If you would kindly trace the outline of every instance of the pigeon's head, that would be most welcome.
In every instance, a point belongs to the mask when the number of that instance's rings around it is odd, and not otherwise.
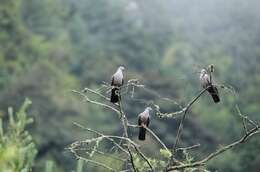
[[[147,107],[146,110],[150,111],[148,112],[152,111],[152,108],[151,107]]]
[[[207,74],[207,70],[206,69],[202,69],[200,74],[203,75]]]
[[[119,68],[118,69],[122,71],[126,70],[125,69],[125,67],[123,66],[119,66]]]

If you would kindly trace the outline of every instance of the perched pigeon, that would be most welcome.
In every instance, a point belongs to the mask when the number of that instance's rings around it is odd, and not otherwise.
[[[113,103],[117,103],[119,100],[119,88],[123,85],[124,81],[123,72],[125,68],[122,66],[121,66],[117,69],[116,73],[113,74],[111,82],[112,89],[111,93],[111,97],[110,101]]]
[[[138,115],[138,125],[140,126],[139,131],[139,140],[145,140],[146,133],[146,129],[142,126],[144,126],[148,127],[150,122],[150,117],[149,112],[153,109],[150,107],[148,107],[144,110],[146,111],[144,111]]]
[[[210,79],[210,77],[206,70],[207,69],[202,69],[200,73],[200,81],[201,85],[204,89],[207,88],[207,90],[212,97],[215,103],[221,102],[220,101],[219,95],[217,87],[213,84],[212,79]]]

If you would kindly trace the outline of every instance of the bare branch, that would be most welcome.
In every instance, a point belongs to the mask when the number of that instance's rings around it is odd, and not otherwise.
[[[188,112],[194,104],[207,90],[210,86],[201,90],[184,108],[172,99],[162,97],[156,92],[151,90],[140,83],[138,79],[133,79],[128,81],[126,85],[120,87],[119,96],[120,98],[118,103],[110,105],[111,103],[109,98],[102,94],[102,90],[100,89],[106,88],[107,90],[111,90],[111,86],[105,83],[99,90],[93,90],[89,88],[85,88],[82,92],[74,90],[71,91],[81,96],[87,102],[111,110],[120,116],[121,124],[123,128],[122,136],[110,135],[106,135],[92,129],[84,127],[77,123],[73,123],[77,126],[97,135],[98,137],[72,143],[68,149],[78,158],[102,167],[110,171],[118,171],[102,163],[81,157],[77,153],[78,147],[82,143],[97,142],[93,149],[88,149],[93,152],[88,152],[91,156],[96,152],[103,155],[107,154],[97,149],[99,141],[105,139],[111,142],[113,146],[127,155],[127,159],[121,160],[126,162],[126,169],[120,172],[135,171],[133,172],[139,172],[138,167],[134,160],[133,152],[136,152],[148,165],[150,169],[149,171],[154,171],[157,167],[153,167],[150,161],[139,148],[139,145],[130,138],[128,133],[129,127],[138,128],[141,126],[129,124],[127,115],[124,111],[122,104],[121,95],[129,92],[129,88],[131,98],[153,106],[155,109],[159,117],[173,118],[182,116],[177,132],[176,139],[170,154],[169,155],[167,166],[163,167],[165,171],[170,171],[187,169],[192,171],[201,168],[206,165],[207,162],[224,152],[245,142],[254,135],[260,132],[259,129],[259,124],[241,113],[240,109],[236,106],[237,111],[242,120],[245,133],[240,139],[219,149],[205,157],[206,158],[192,162],[180,161],[174,157],[177,151],[185,151],[199,147],[200,144],[182,148],[178,148],[179,141],[182,133],[184,122]],[[159,99],[172,102],[180,107],[180,110],[172,113],[164,113],[160,112],[160,106],[149,100],[135,99],[134,96],[135,88],[140,88],[154,95]],[[165,150],[170,152],[166,145],[164,143],[150,128],[143,126]],[[104,100],[109,102],[110,104],[97,101],[90,99],[89,94],[92,94]],[[213,70],[212,64],[210,67],[210,80],[212,80],[211,74]],[[125,92],[122,91],[123,88]]]
[[[128,127],[127,125],[128,121],[126,116],[124,112],[123,111],[121,101],[121,95],[120,95],[121,93],[119,92],[119,100],[118,104],[121,117],[122,124],[124,129],[124,134],[126,138],[129,138],[128,133]],[[127,147],[128,153],[129,151],[130,161],[132,165],[133,170],[136,172],[137,170],[135,166],[132,154],[130,148],[130,144],[128,141]]]
[[[83,158],[81,156],[80,160],[81,159],[87,162],[90,162],[97,165],[107,169],[114,172],[117,172],[119,170],[116,170],[108,166],[103,163],[100,163],[100,162],[89,159]]]
[[[182,165],[176,166],[171,167],[166,170],[169,171],[178,170],[182,169],[195,167],[202,166],[203,166],[210,160],[214,158],[220,154],[224,152],[237,146],[240,144],[245,143],[249,138],[258,133],[259,133],[259,130],[260,126],[257,126],[252,129],[246,134],[237,141],[230,144],[221,148],[215,152],[210,154],[205,158],[199,161],[189,164]]]
[[[81,91],[84,93],[88,93],[89,92],[93,94],[98,95],[100,97],[101,97],[106,100],[108,101],[111,100],[107,97],[98,92],[88,88],[85,88]],[[76,90],[76,92],[77,92],[77,91]]]
[[[146,162],[149,166],[152,172],[154,172],[154,170],[151,164],[146,156],[142,153],[138,147],[134,146],[134,147],[136,151]]]
[[[257,122],[255,122],[252,120],[248,118],[248,116],[243,115],[240,110],[238,106],[239,105],[236,105],[236,109],[238,113],[239,116],[243,119],[249,123],[254,126],[257,126],[258,125]]]
[[[108,170],[113,172],[117,172],[119,170],[116,170],[108,166],[103,163],[100,163],[100,162],[89,159],[82,157],[81,157],[78,155],[77,154],[74,149],[70,149],[69,147],[69,149],[74,155],[78,160],[81,159],[85,161],[85,162],[89,162],[98,166],[100,166]]]
[[[83,97],[85,101],[86,101],[93,104],[106,108],[110,109],[120,115],[120,111],[119,111],[113,107],[109,105],[95,101],[92,100],[88,98],[89,97],[81,92],[74,90],[71,91],[75,93],[76,93]]]
[[[127,154],[129,153],[121,146],[112,139],[113,138],[121,139],[129,141],[132,141],[127,138],[117,136],[113,136],[105,135],[101,133],[96,131],[89,128],[87,128],[75,122],[74,123],[75,125],[83,129],[96,134],[99,136],[100,136],[110,141],[117,147],[122,151]],[[133,144],[133,142],[130,143]]]
[[[146,128],[149,133],[160,143],[162,147],[168,151],[169,151],[167,147],[166,146],[156,134],[150,129],[146,126],[141,126],[145,128]],[[128,124],[129,127],[138,128],[142,127],[140,126],[131,124]]]
[[[138,170],[135,166],[133,156],[131,152],[129,147],[127,148],[130,156],[130,160],[132,165],[132,167],[134,171],[134,172],[138,172]]]
[[[142,126],[145,127],[150,134],[160,143],[163,148],[169,152],[170,152],[168,148],[167,147],[157,135],[150,129],[146,126]],[[141,126],[130,124],[127,125],[134,128],[140,128]],[[178,163],[179,164],[183,164],[181,162],[174,158],[173,157],[174,162]]]
[[[188,150],[200,147],[200,144],[195,144],[197,145],[193,145],[188,147],[181,148],[177,148],[176,151],[180,151],[179,150],[183,151],[186,150],[184,151]]]
[[[179,141],[180,135],[181,137],[181,132],[183,127],[183,123],[185,119],[186,115],[188,111],[192,106],[201,96],[202,95],[207,91],[208,87],[206,88],[205,88],[189,103],[188,103],[186,107],[182,110],[184,113],[180,122],[179,127],[177,133],[176,140],[174,145],[173,152],[175,152]]]

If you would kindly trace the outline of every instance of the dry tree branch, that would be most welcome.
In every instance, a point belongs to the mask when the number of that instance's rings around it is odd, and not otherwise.
[[[184,112],[184,113],[180,122],[179,127],[177,133],[176,139],[173,149],[173,153],[175,152],[179,141],[180,135],[181,137],[181,132],[183,127],[183,123],[185,119],[186,115],[188,111],[197,100],[205,93],[210,86],[206,88],[205,88],[195,97],[193,99],[190,103],[188,103],[186,107],[185,107],[180,111]]]
[[[154,170],[151,164],[148,159],[141,151],[138,147],[134,146],[135,149],[138,154],[145,160],[152,172],[154,172]]]
[[[144,99],[140,99],[134,98],[135,87],[136,88],[140,88],[148,93],[152,94],[152,95],[156,96],[157,99],[165,101],[170,102],[180,107],[181,108],[183,107],[176,101],[172,99],[167,97],[163,97],[157,92],[149,88],[143,84],[142,85],[138,79],[130,79],[129,81],[128,79],[127,85],[121,87],[121,89],[126,88],[126,93],[128,93],[129,87],[132,87],[131,96],[130,96],[132,100],[138,101],[146,104],[152,105],[156,107],[159,107],[152,102],[154,101],[149,101]],[[110,87],[109,85],[108,87]]]
[[[124,128],[124,134],[125,134],[127,138],[129,138],[128,135],[128,120],[125,113],[124,113],[122,108],[121,99],[119,101],[119,105],[118,105],[119,107],[122,119],[122,124]],[[149,167],[150,167],[151,171],[154,171],[152,166],[148,159],[147,158],[140,150],[136,145],[133,145],[137,153],[145,160]],[[130,152],[130,147],[128,144],[128,149],[130,156],[130,157],[132,164],[132,165],[135,170],[135,166],[133,160],[131,159],[132,157],[131,150]],[[119,97],[121,97],[120,95]]]
[[[150,102],[155,108],[158,114],[162,117],[174,118],[178,115],[182,115],[181,121],[180,121],[177,133],[175,142],[167,165],[164,169],[166,171],[170,171],[188,169],[195,169],[203,166],[210,160],[224,152],[234,147],[247,141],[251,137],[259,132],[259,124],[246,116],[241,114],[240,109],[236,106],[238,113],[242,120],[244,129],[246,131],[245,135],[238,140],[221,148],[210,154],[203,159],[190,163],[184,162],[177,160],[174,156],[176,152],[180,150],[185,151],[196,148],[200,146],[199,144],[187,147],[182,148],[178,148],[178,144],[181,137],[184,122],[188,112],[194,104],[207,90],[210,86],[200,91],[184,108],[178,104],[181,110],[171,113],[161,113],[159,105],[157,105],[152,102]],[[126,161],[130,160],[131,167],[123,171],[132,171],[139,172],[138,168],[135,166],[132,151],[134,151],[149,165],[150,171],[154,171],[154,169],[148,158],[145,156],[139,148],[139,145],[134,142],[129,136],[128,131],[129,127],[138,128],[141,126],[129,124],[127,116],[123,109],[121,97],[121,89],[119,95],[120,98],[118,103],[109,105],[108,103],[102,103],[98,101],[93,100],[89,98],[88,93],[93,94],[101,98],[106,101],[109,101],[110,99],[98,91],[93,90],[89,88],[85,88],[82,92],[74,90],[71,91],[81,96],[86,102],[105,108],[109,109],[116,113],[120,117],[121,123],[123,127],[123,136],[110,135],[106,135],[96,131],[89,128],[86,128],[79,124],[75,123],[74,124],[81,128],[82,128],[97,135],[99,137],[91,139],[94,141],[100,139],[105,139],[111,142],[116,147],[128,156]],[[131,86],[131,99],[134,95],[135,88],[140,88],[151,91],[143,85],[139,83],[138,79],[133,79],[128,81],[126,85],[120,88],[126,88],[126,93],[128,93],[128,90]],[[106,169],[110,171],[116,171],[116,170],[101,163],[96,161],[83,158],[76,153],[77,149],[72,145],[68,149],[78,158],[85,159],[85,161],[101,166]],[[170,152],[166,145],[164,143],[152,130],[147,127],[145,127],[147,130],[160,145],[166,150]],[[167,100],[168,101],[174,101],[168,98],[163,98],[155,92],[151,92],[159,97],[158,98]],[[86,140],[84,141],[80,141],[73,143],[76,145],[82,143],[90,141]],[[112,86],[104,85],[103,84],[102,88],[106,88],[110,90]],[[248,131],[247,124],[249,124],[254,127]],[[210,78],[213,71],[211,68],[210,73]],[[96,146],[93,151],[97,151]],[[121,140],[118,144],[117,140]],[[124,141],[127,144],[123,144]]]
[[[119,94],[119,100],[118,105],[121,116],[120,115],[122,123],[124,130],[124,134],[126,138],[129,138],[128,133],[128,125],[127,127],[128,120],[124,112],[123,111],[122,106],[120,91]],[[132,166],[133,170],[136,172],[137,172],[137,170],[134,163],[133,156],[130,149],[130,144],[128,141],[127,145],[127,149],[129,153],[130,159]]]
[[[174,118],[178,115],[183,114],[182,118],[184,117],[185,119],[186,114],[193,104],[205,93],[210,86],[209,86],[205,88],[199,92],[197,96],[196,96],[184,107],[180,110],[175,112],[169,113],[158,113],[159,117],[162,118]]]
[[[117,143],[114,139],[118,139],[128,141],[126,142],[132,145],[132,146],[140,152],[138,149],[139,146],[130,139],[126,137],[115,136],[111,135],[105,135],[101,133],[96,131],[89,128],[83,127],[83,126],[79,124],[74,122],[74,124],[81,128],[82,128],[88,131],[98,135],[100,137],[95,140],[102,138],[100,139],[106,139],[110,141],[117,147],[122,151],[128,155],[129,156],[130,156],[131,163],[134,171],[138,171],[135,167],[133,163],[133,157],[129,147],[127,147],[127,150],[126,150]],[[82,158],[76,152],[75,146],[80,145],[80,143],[84,143],[90,141],[88,140],[84,141],[77,141],[71,144],[71,145],[68,149],[78,158]],[[95,161],[91,160],[92,163],[100,164],[100,162]],[[106,168],[111,170],[113,168],[106,166]],[[90,160],[85,158],[85,160],[89,161]]]
[[[210,154],[206,157],[203,159],[199,161],[194,162],[194,163],[182,165],[176,166],[171,167],[167,169],[167,171],[171,171],[183,169],[187,168],[191,168],[200,166],[204,166],[206,163],[207,162],[222,153],[239,145],[240,144],[245,143],[249,138],[258,133],[259,133],[260,126],[258,125],[257,125],[246,134],[238,140],[228,145],[223,147],[216,151]]]
[[[90,103],[110,109],[120,115],[122,124],[124,129],[124,133],[125,137],[113,136],[106,136],[100,133],[95,131],[88,128],[84,128],[87,130],[95,133],[105,138],[109,138],[111,142],[112,140],[116,146],[123,151],[126,152],[126,150],[116,143],[110,138],[116,138],[128,141],[128,146],[127,150],[130,157],[131,163],[134,170],[136,171],[134,163],[132,158],[133,158],[130,150],[129,143],[131,143],[133,147],[134,147],[136,151],[147,163],[152,171],[154,171],[152,166],[149,161],[146,157],[140,150],[136,144],[129,139],[128,134],[127,128],[130,126],[135,126],[129,124],[126,116],[124,112],[123,113],[121,98],[117,106],[119,108],[117,109],[104,103],[102,103],[89,99],[89,97],[85,94],[81,92],[74,90],[73,91],[73,92],[78,94],[81,96],[83,96],[84,100]],[[177,113],[183,113],[184,111],[184,119],[187,112],[192,105],[205,91],[203,90],[201,94],[188,104],[187,106]],[[100,93],[88,88],[86,88],[82,91],[87,92],[89,92],[98,96],[106,100],[110,100],[108,98]],[[150,132],[157,141],[162,145],[164,149],[168,150],[164,143],[160,140],[158,136],[152,132],[149,128],[147,128],[148,132]],[[127,87],[131,85],[136,87],[140,87],[144,88],[144,86],[139,84],[128,82]],[[184,164],[179,161],[172,157],[172,161],[177,162],[177,164]],[[81,126],[79,127],[83,128],[85,127]],[[179,137],[180,135],[180,129],[179,131]],[[181,125],[183,122],[182,120]],[[168,97],[167,100],[169,100]]]
[[[93,164],[104,168],[108,170],[113,172],[117,172],[118,171],[104,164],[97,161],[96,161],[86,158],[79,156],[76,151],[73,147],[73,146],[70,147],[66,149],[70,150],[76,158],[78,160],[82,159],[83,160],[86,162],[89,162]]]
[[[146,126],[142,126],[142,127],[146,128],[149,133],[158,141],[165,150],[169,151],[167,147],[166,146],[158,136],[150,129]],[[136,128],[140,128],[141,126],[131,124],[128,123],[128,126],[131,127]]]
[[[197,100],[208,90],[208,88],[212,86],[213,85],[212,74],[214,71],[214,67],[211,63],[211,65],[209,65],[207,69],[209,72],[210,77],[210,81],[211,85],[205,88],[201,91],[200,91],[198,95],[192,99],[190,103],[188,103],[186,107],[185,107],[181,110],[177,112],[171,113],[175,115],[178,114],[183,113],[183,115],[178,128],[176,139],[173,149],[173,153],[176,152],[177,147],[178,145],[179,139],[180,139],[183,126],[184,121],[187,113],[188,111]],[[169,117],[169,114],[167,114],[167,117]],[[213,84],[216,86],[218,85]]]
[[[88,93],[89,92],[99,96],[100,97],[104,99],[109,101],[109,98],[96,91],[93,90],[86,87],[87,88],[85,88],[81,91],[84,93]]]
[[[178,148],[175,150],[178,151],[181,150],[179,151],[184,151],[196,148],[200,147],[200,144],[199,143],[188,147]]]
[[[75,125],[83,129],[93,133],[97,135],[110,141],[111,142],[122,151],[127,154],[129,153],[121,146],[116,142],[115,141],[114,139],[120,139],[125,140],[131,143],[132,144],[136,144],[133,142],[128,138],[116,136],[105,135],[99,132],[89,128],[87,128],[75,122],[74,121],[74,125]]]
[[[126,159],[119,158],[104,152],[97,150],[95,150],[95,153],[97,153],[101,155],[109,157],[109,158],[123,162],[127,161],[126,160]],[[91,149],[83,148],[74,148],[75,151],[93,151]]]
[[[138,147],[138,145],[134,143],[130,138],[129,140],[128,131],[128,120],[125,113],[124,112],[122,106],[121,98],[120,99],[118,103],[116,105],[118,109],[117,109],[112,106],[92,100],[85,94],[83,92],[89,93],[87,92],[89,92],[98,96],[108,101],[110,100],[105,96],[98,92],[88,88],[86,88],[82,91],[84,92],[75,91],[77,90],[72,90],[72,92],[76,93],[83,97],[85,101],[86,101],[89,103],[104,107],[109,109],[117,113],[120,117],[122,126],[123,126],[124,132],[124,136],[126,137],[114,136],[110,136],[102,134],[89,128],[86,128],[76,123],[75,122],[76,125],[89,131],[95,133],[104,138],[106,138],[113,142],[118,148],[126,153],[127,152],[130,158],[131,163],[134,171],[138,171],[137,170],[135,167],[133,159],[133,156],[131,152],[130,145],[131,144],[139,155],[146,161],[148,165],[151,169],[151,171],[154,171],[152,166],[146,157],[140,150]],[[111,138],[116,138],[127,141],[127,151],[121,147],[118,143],[117,143]],[[132,85],[141,87],[140,86],[135,83],[128,82],[127,86]],[[122,96],[120,94],[119,96],[120,98]]]
[[[124,135],[127,137],[111,136],[106,136],[100,133],[88,128],[84,128],[84,127],[78,124],[75,124],[87,130],[95,133],[108,139],[114,143],[119,149],[125,152],[126,152],[119,144],[115,143],[113,139],[110,138],[117,138],[119,139],[128,141],[128,144],[131,143],[133,147],[134,147],[136,151],[147,163],[153,172],[153,168],[152,166],[144,154],[139,150],[138,145],[137,145],[130,139],[129,139],[127,130],[128,124],[127,126],[128,121],[126,116],[122,109],[121,102],[120,100],[118,105],[119,109],[119,110],[116,109],[111,106],[98,102],[91,100],[84,94],[80,92],[74,90],[72,91],[78,94],[79,94],[84,97],[87,102],[101,106],[106,107],[118,113],[122,118],[121,117],[122,124],[124,128]],[[134,171],[138,171],[137,170],[135,167],[132,154],[130,148],[129,144],[127,150],[130,157],[130,160]],[[89,91],[95,94],[104,98],[103,95],[100,94],[90,89],[84,89]]]
[[[170,152],[168,148],[167,147],[163,142],[151,129],[146,126],[142,126],[145,127],[150,134],[156,139],[167,152]],[[183,163],[179,161],[173,157],[172,156],[172,160],[177,164],[183,164]],[[128,124],[128,126],[136,128],[140,128],[141,126],[130,124]]]
[[[173,114],[178,114],[183,113],[183,115],[179,124],[178,131],[177,129],[177,134],[176,138],[175,143],[171,152],[172,152],[171,155],[170,161],[167,163],[166,170],[167,172],[168,167],[173,163],[171,162],[176,162],[175,157],[174,159],[174,155],[176,152],[177,146],[180,138],[183,126],[184,121],[187,114],[187,113],[194,103],[206,92],[209,87],[209,86],[203,89],[203,90],[199,92],[199,94],[190,101],[182,110],[172,113]]]
[[[120,115],[120,111],[109,105],[102,103],[89,99],[89,97],[83,93],[79,91],[73,90],[71,91],[75,93],[76,93],[83,97],[85,101],[89,102],[89,103],[104,107],[105,108],[111,109],[113,111]],[[94,92],[93,89],[92,91]]]
[[[201,91],[200,91],[198,95],[191,100],[187,105],[187,106],[183,108],[179,111],[170,114],[166,114],[167,117],[172,117],[170,116],[175,115],[183,113],[177,132],[177,134],[174,146],[173,147],[172,153],[171,160],[168,164],[167,167],[171,164],[171,161],[173,161],[173,157],[177,149],[178,143],[181,136],[184,121],[187,114],[187,113],[194,103],[208,90],[208,88],[212,86],[213,84],[212,78],[212,74],[214,70],[214,66],[212,65],[208,65],[210,66],[206,69],[209,71],[210,79],[210,81],[211,85],[205,88]]]
[[[132,167],[134,171],[134,172],[138,172],[138,170],[135,166],[133,156],[129,148],[130,147],[127,148],[129,153],[130,159],[132,166]]]
[[[100,166],[110,171],[114,172],[118,172],[118,170],[116,170],[108,166],[103,163],[98,162],[93,160],[81,157],[78,157],[78,159],[81,159],[87,162],[89,162],[98,166]],[[75,153],[74,155],[77,157],[77,156]]]
[[[237,106],[239,105],[236,105],[236,109],[238,113],[238,114],[243,120],[248,122],[249,123],[253,126],[258,126],[257,122],[254,121],[248,118],[248,116],[243,115],[241,112],[239,107]]]
[[[76,124],[77,125],[91,132],[93,132],[105,138],[109,138],[109,140],[114,142],[115,145],[121,150],[125,152],[126,152],[119,144],[115,143],[113,139],[111,140],[111,138],[116,138],[121,139],[127,141],[127,143],[131,143],[131,144],[135,149],[138,154],[145,160],[151,169],[151,171],[154,171],[152,166],[149,161],[146,157],[140,150],[136,144],[128,137],[128,130],[127,132],[128,125],[127,127],[128,122],[127,118],[124,112],[123,111],[121,103],[121,98],[117,106],[119,110],[111,106],[104,103],[102,103],[89,99],[89,97],[85,94],[79,91],[73,90],[71,91],[75,93],[76,93],[83,97],[86,102],[93,104],[110,109],[115,112],[120,116],[122,125],[123,125],[125,137],[116,136],[112,136],[104,135],[89,128],[86,128],[80,125]],[[86,88],[83,90],[94,94],[107,100],[110,100],[106,98],[106,97],[99,93],[91,89],[87,88]],[[127,150],[129,157],[130,155],[130,159],[133,169],[136,171],[134,163],[132,158],[133,158],[130,148],[129,144]]]

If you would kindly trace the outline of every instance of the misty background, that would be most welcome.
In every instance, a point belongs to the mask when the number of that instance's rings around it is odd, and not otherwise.
[[[110,82],[111,76],[120,64],[126,66],[126,79],[138,78],[150,90],[154,90],[162,96],[170,98],[184,106],[201,90],[199,82],[199,70],[211,64],[215,65],[214,79],[219,83],[234,88],[235,92],[231,92],[227,89],[220,89],[221,104],[214,104],[209,96],[203,96],[192,108],[184,125],[184,130],[180,145],[185,146],[201,143],[201,147],[194,152],[194,158],[201,158],[218,148],[222,144],[227,144],[240,137],[243,133],[243,127],[235,109],[235,105],[239,105],[241,111],[256,120],[260,120],[260,74],[260,1],[256,0],[105,0],[0,0],[0,114],[3,119],[7,120],[7,109],[10,105],[17,110],[27,97],[33,102],[27,114],[35,120],[28,128],[35,142],[38,151],[33,171],[43,171],[46,160],[54,161],[56,172],[66,172],[75,169],[76,163],[75,157],[65,149],[69,144],[76,140],[82,140],[89,137],[88,133],[72,123],[75,122],[108,134],[115,134],[119,135],[123,132],[117,115],[105,109],[88,104],[70,91],[74,89],[81,90],[85,87],[96,89],[100,88],[103,82]],[[225,153],[221,156],[210,161],[208,169],[212,171],[237,172],[258,172],[260,167],[260,139],[255,137],[246,144]],[[150,127],[169,147],[173,146],[180,119],[160,119],[153,113]],[[162,101],[153,91],[136,90],[135,96],[159,104],[163,112],[173,112],[179,110],[179,106],[173,103]],[[123,95],[125,109],[132,123],[137,123],[137,116],[147,104],[133,99],[128,95]],[[159,149],[159,145],[152,139],[148,139],[141,145],[147,155],[156,156],[154,150]],[[85,171],[101,171],[105,169],[86,164]],[[137,131],[133,130],[130,136],[137,141]],[[113,161],[106,160],[108,164],[113,165]]]

